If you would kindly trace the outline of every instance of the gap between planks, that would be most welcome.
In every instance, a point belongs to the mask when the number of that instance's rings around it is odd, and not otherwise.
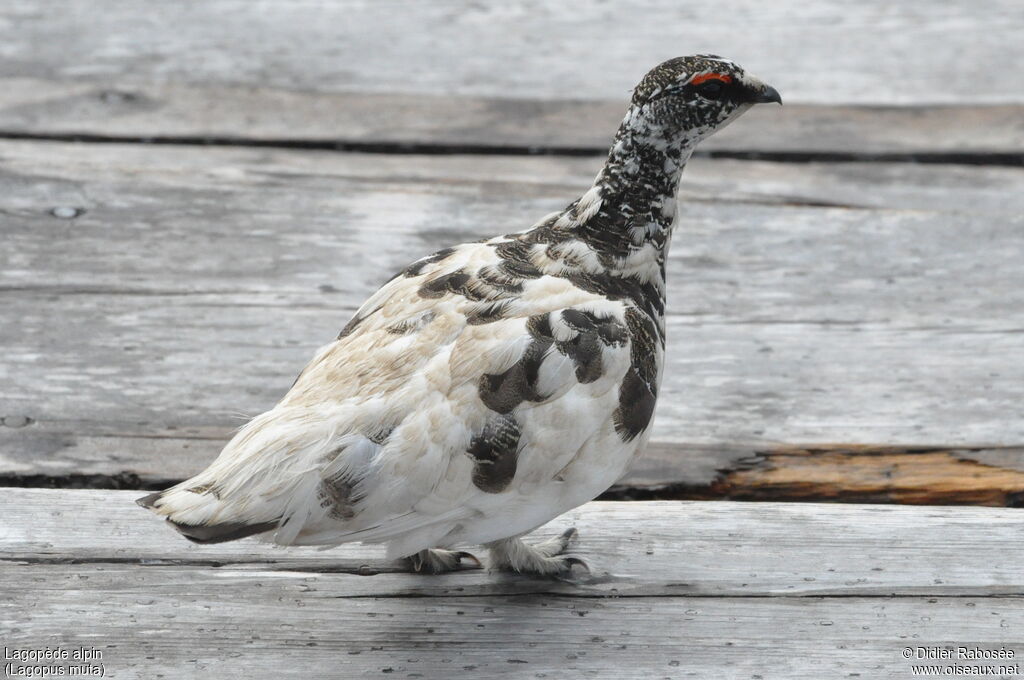
[[[536,144],[506,144],[459,142],[349,140],[342,138],[253,138],[210,135],[188,136],[156,135],[134,136],[79,133],[34,133],[0,130],[0,140],[39,142],[99,144],[141,144],[155,146],[182,146],[264,148],[299,151],[330,151],[342,153],[401,155],[522,156],[602,157],[607,153],[607,146],[575,146]],[[711,143],[710,148],[694,152],[693,157],[697,158],[784,163],[898,163],[1024,167],[1024,152],[986,150],[968,151],[922,149],[913,151],[793,150],[775,150],[767,148],[718,145]]]
[[[907,447],[841,444],[820,444],[797,446],[714,446],[654,441],[620,481],[597,498],[604,501],[666,500],[716,500],[887,503],[926,505],[974,505],[1017,507],[1024,505],[1024,446],[958,447]],[[0,473],[0,486],[51,489],[162,490],[185,480],[203,460],[197,451],[182,468],[180,477],[170,478],[154,473],[143,461],[135,459],[135,469],[116,472],[28,473]],[[108,442],[101,447],[112,455],[111,436],[126,452],[153,447],[152,439],[160,439],[163,447],[201,446],[211,460],[231,433],[225,431],[222,436],[194,437],[103,435],[91,438]],[[29,437],[18,444],[27,451],[40,449],[41,439]],[[62,435],[68,442],[81,436],[69,431]],[[161,471],[164,476],[172,470],[164,464]],[[154,451],[153,455],[163,459],[166,453]]]

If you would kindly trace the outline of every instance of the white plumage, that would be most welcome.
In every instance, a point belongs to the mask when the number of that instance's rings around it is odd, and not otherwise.
[[[256,534],[282,544],[337,544],[350,541],[387,542],[390,557],[412,556],[416,569],[439,571],[455,568],[470,554],[446,551],[462,545],[488,544],[494,566],[543,573],[565,571],[581,561],[561,555],[574,533],[532,548],[517,537],[596,496],[616,481],[647,441],[664,355],[664,258],[675,217],[675,195],[682,168],[695,142],[761,99],[777,99],[777,94],[723,59],[691,56],[660,65],[642,80],[603,171],[582,198],[525,232],[446,249],[412,264],[367,300],[337,340],[320,349],[279,404],[243,427],[208,469],[168,490],[139,500],[194,541],[215,542]],[[732,98],[704,98],[691,83],[700,74],[711,74],[736,90]],[[665,81],[683,88],[673,96]]]

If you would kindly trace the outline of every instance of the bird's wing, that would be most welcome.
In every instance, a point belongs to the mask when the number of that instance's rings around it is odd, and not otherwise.
[[[451,248],[414,263],[369,298],[335,342],[321,349],[276,408],[254,420],[232,441],[207,473],[223,499],[233,496],[249,507],[248,521],[284,519],[275,539],[281,542],[383,541],[414,532],[424,540],[440,540],[427,531],[485,512],[504,494],[525,494],[558,477],[589,442],[623,446],[649,425],[656,386],[655,331],[649,319],[634,307],[588,291],[563,278],[546,275],[492,242]]]

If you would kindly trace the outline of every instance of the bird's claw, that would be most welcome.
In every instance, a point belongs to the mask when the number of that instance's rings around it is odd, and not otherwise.
[[[471,562],[473,566],[465,567],[469,569],[478,569],[483,568],[482,562],[474,555],[468,552],[460,551],[456,553],[460,566],[463,559],[465,559]]]
[[[464,551],[454,551],[438,549],[427,549],[419,552],[406,558],[415,573],[438,574],[456,571],[482,568],[482,564],[476,556]],[[466,566],[462,565],[463,560],[472,563]]]
[[[566,571],[571,573],[573,566],[581,566],[588,574],[592,572],[588,564],[582,559],[570,556],[563,559],[566,566]]]

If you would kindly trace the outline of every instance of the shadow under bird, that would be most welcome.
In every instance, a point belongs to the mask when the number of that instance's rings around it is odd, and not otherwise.
[[[369,298],[335,340],[319,350],[278,405],[243,426],[206,470],[174,487],[138,500],[195,543],[215,543],[256,535],[283,545],[333,545],[356,541],[387,544],[389,558],[407,558],[416,571],[437,573],[481,563],[458,547],[483,544],[489,551],[489,567],[537,574],[565,574],[584,562],[565,554],[576,530],[532,546],[521,537],[557,516],[596,497],[619,478],[648,441],[662,372],[665,346],[665,261],[677,215],[676,197],[682,171],[696,145],[757,103],[782,102],[779,93],[730,61],[712,54],[671,59],[652,69],[637,86],[604,165],[590,189],[563,210],[545,217],[528,230],[443,249],[409,265]]]

